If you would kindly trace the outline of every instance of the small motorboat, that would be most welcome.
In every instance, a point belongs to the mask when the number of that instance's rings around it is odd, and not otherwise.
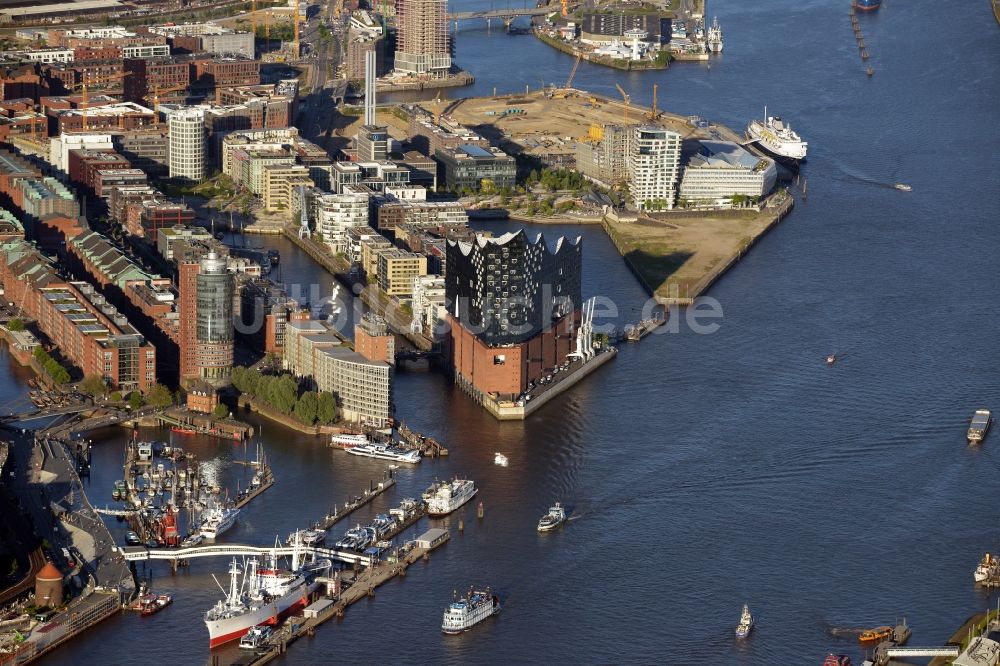
[[[900,191],[907,192],[913,191],[911,185],[900,183],[894,184],[894,188]]]
[[[829,654],[828,655],[821,666],[852,666],[852,661],[849,655]]]
[[[837,356],[834,354],[829,354],[826,358],[826,363],[827,365],[831,365],[835,364],[837,360]]]
[[[507,467],[509,463],[508,458],[504,454],[497,452],[495,455],[494,463],[498,466]]]
[[[141,545],[142,541],[140,537],[134,531],[129,531],[126,535],[126,543],[129,545]]]
[[[239,643],[239,648],[255,650],[265,644],[270,637],[272,633],[271,627],[264,625],[258,625],[250,629],[241,639]]]
[[[889,638],[893,635],[893,628],[889,626],[880,626],[873,629],[863,631],[859,636],[859,643],[866,645],[875,645]]]
[[[554,506],[549,509],[548,513],[541,518],[538,524],[537,528],[539,532],[544,532],[552,530],[560,526],[566,519],[566,514],[564,509],[558,501]]]
[[[735,630],[735,634],[737,638],[744,638],[748,636],[753,628],[754,622],[753,617],[749,610],[748,605],[744,604],[739,622]]]

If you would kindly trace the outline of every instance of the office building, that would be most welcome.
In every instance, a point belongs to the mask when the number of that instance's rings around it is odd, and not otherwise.
[[[690,158],[684,170],[680,186],[679,197],[690,205],[725,205],[735,195],[759,198],[769,193],[776,183],[777,171],[774,161],[765,157],[758,157],[735,143],[719,141],[700,141],[698,152]]]
[[[391,296],[406,299],[412,295],[414,279],[427,274],[427,256],[410,252],[397,248],[388,248],[377,253],[377,278],[379,289]]]
[[[388,160],[389,150],[389,137],[387,128],[383,126],[367,125],[361,127],[357,136],[357,162],[383,162]]]
[[[678,133],[652,126],[634,127],[629,154],[629,187],[633,205],[642,210],[673,209],[676,199],[676,188],[679,181],[680,169],[681,138]]]
[[[205,178],[206,170],[206,132],[204,122],[204,109],[200,108],[175,109],[169,115],[169,177],[190,181],[199,182]]]
[[[434,156],[442,167],[444,183],[448,190],[455,192],[471,191],[478,192],[483,189],[494,192],[506,188],[513,188],[515,184],[516,168],[515,159],[498,149],[465,144],[452,149],[439,149]]]
[[[199,261],[185,261],[178,266],[181,333],[180,350],[181,362],[180,373],[181,381],[203,380],[217,387],[227,385],[230,381],[233,358],[234,335],[233,314],[234,282],[226,266],[226,259],[210,252]]]

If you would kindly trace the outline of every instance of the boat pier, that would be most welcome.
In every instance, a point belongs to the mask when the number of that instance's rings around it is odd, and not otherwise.
[[[349,579],[335,579],[333,589],[327,589],[327,595],[321,598],[334,602],[314,611],[314,617],[296,616],[286,620],[285,626],[271,638],[267,649],[258,653],[253,660],[246,662],[244,666],[256,666],[268,663],[285,653],[290,645],[303,636],[313,635],[317,627],[334,618],[342,618],[350,605],[364,599],[374,597],[376,588],[398,576],[405,576],[407,568],[421,560],[428,560],[431,552],[443,545],[450,539],[450,532],[444,529],[432,528],[413,541],[409,542],[399,549],[394,557],[381,561]],[[318,603],[306,609],[307,614]]]
[[[378,483],[370,482],[369,488],[360,495],[348,500],[340,509],[335,505],[333,511],[316,523],[316,528],[326,530],[358,509],[374,500],[377,496],[385,492],[396,484],[392,475],[391,470],[387,470],[382,479]]]
[[[252,488],[244,490],[238,493],[234,507],[238,509],[244,506],[271,487],[275,482],[275,478],[271,469],[265,462],[261,469],[261,482]]]
[[[403,442],[412,447],[419,449],[424,456],[433,458],[438,456],[443,457],[449,455],[448,449],[439,443],[436,439],[422,435],[412,430],[404,424],[400,424],[398,428],[399,435]]]

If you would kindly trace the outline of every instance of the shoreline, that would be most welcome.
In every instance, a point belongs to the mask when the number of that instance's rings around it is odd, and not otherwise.
[[[237,400],[237,409],[262,416],[280,425],[304,434],[318,437],[335,434],[344,431],[341,427],[334,425],[318,425],[308,426],[297,420],[291,415],[285,415],[269,407],[257,403],[245,395],[241,395]]]
[[[582,51],[549,36],[535,29],[531,32],[536,38],[552,48],[572,56],[581,58],[583,61],[621,71],[659,71],[669,69],[671,61],[675,59],[672,53],[666,63],[662,64],[652,61],[644,60],[636,61],[597,56],[590,52]]]

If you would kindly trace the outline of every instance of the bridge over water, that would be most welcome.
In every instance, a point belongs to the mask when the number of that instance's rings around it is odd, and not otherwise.
[[[559,7],[528,7],[518,8],[508,7],[501,9],[496,9],[462,12],[456,12],[448,14],[448,20],[453,22],[457,26],[458,22],[462,20],[485,19],[488,23],[493,19],[500,19],[507,28],[516,18],[524,16],[532,17],[549,15],[560,11]]]
[[[295,548],[291,546],[276,546],[266,547],[241,544],[213,544],[209,545],[164,549],[139,546],[118,547],[126,561],[131,562],[156,560],[169,561],[175,566],[178,561],[209,557],[232,557],[236,556],[265,558],[270,556],[283,557],[291,556]],[[299,554],[309,554],[350,564],[359,564],[371,567],[378,559],[373,556],[321,547],[299,546]]]

